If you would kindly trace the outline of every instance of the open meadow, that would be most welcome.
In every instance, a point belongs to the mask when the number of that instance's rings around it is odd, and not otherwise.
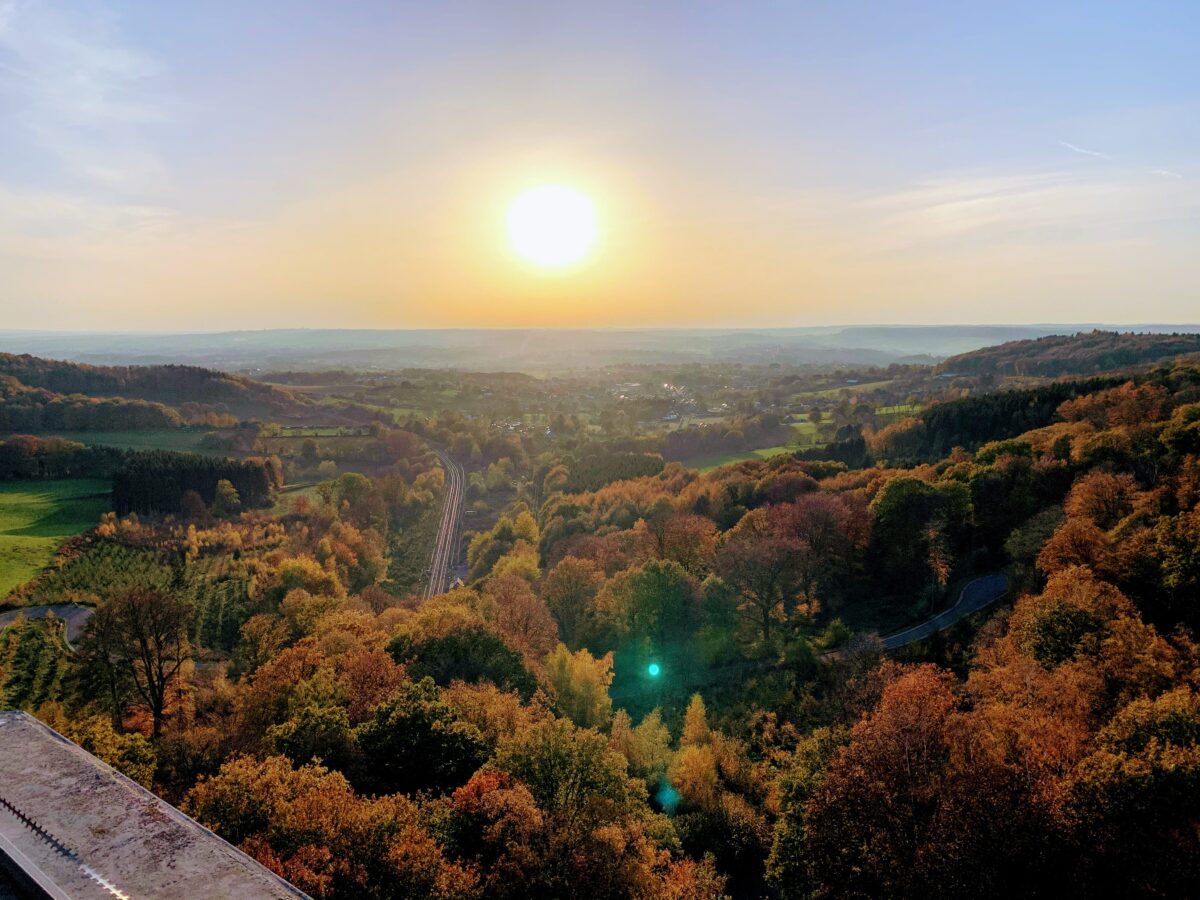
[[[32,577],[52,560],[54,553],[65,540],[94,526],[110,505],[109,485],[106,481],[90,479],[64,479],[38,482],[12,482],[0,484],[0,598]]]
[[[152,450],[163,450],[217,455],[221,452],[203,446],[203,438],[210,429],[198,428],[107,431],[54,431],[52,435],[92,446],[113,447],[118,449],[139,451]]]

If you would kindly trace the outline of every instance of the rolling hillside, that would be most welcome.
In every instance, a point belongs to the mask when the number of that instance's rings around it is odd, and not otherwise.
[[[1200,352],[1200,333],[1124,333],[1096,330],[1072,335],[1056,335],[1027,340],[1014,341],[973,351],[948,358],[936,369],[940,374],[1056,377],[1063,375],[1090,374],[1152,363]]]
[[[241,376],[193,366],[167,365],[141,366],[95,366],[40,358],[28,355],[0,354],[0,375],[12,376],[24,385],[66,395],[79,394],[96,397],[117,397],[155,402],[176,406],[190,402],[216,408],[242,418],[271,415],[288,415],[312,404],[311,400],[278,387],[262,384]]]

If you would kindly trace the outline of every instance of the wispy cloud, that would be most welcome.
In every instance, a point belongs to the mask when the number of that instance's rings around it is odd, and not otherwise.
[[[1091,157],[1107,160],[1113,159],[1109,154],[1084,148],[1065,141],[1059,140],[1058,144],[1078,154]]]
[[[1159,222],[1192,219],[1200,208],[1200,191],[1148,180],[1132,171],[1103,179],[1076,171],[1066,170],[1002,175],[974,172],[951,173],[921,180],[909,188],[875,198],[865,205],[875,231],[901,247],[927,242],[970,241],[1000,244],[1012,242],[1077,240],[1105,234],[1115,229],[1144,228]]]
[[[122,43],[114,18],[101,7],[90,7],[86,14],[36,0],[0,0],[0,100],[4,109],[0,122],[11,140],[21,140],[50,154],[66,177],[82,185],[133,188],[162,179],[164,169],[145,132],[146,125],[164,118],[165,105],[155,91],[156,60]]]
[[[1183,179],[1184,175],[1181,173],[1173,170],[1158,168],[1150,170],[1151,174],[1166,178],[1175,179]]]

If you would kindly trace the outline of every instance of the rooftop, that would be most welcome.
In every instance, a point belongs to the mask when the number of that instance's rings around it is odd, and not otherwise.
[[[7,864],[8,873],[0,869],[0,896],[70,898],[152,897],[223,898],[302,898],[307,896],[204,827],[27,714],[20,712],[0,712],[0,864]]]

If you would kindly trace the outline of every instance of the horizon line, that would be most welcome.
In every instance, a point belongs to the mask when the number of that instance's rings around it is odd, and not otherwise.
[[[1131,329],[1168,328],[1200,330],[1200,322],[1112,322],[1083,321],[1079,322],[1003,322],[945,323],[887,322],[843,323],[824,325],[710,325],[698,326],[674,325],[538,326],[386,326],[372,327],[314,326],[205,329],[109,329],[0,328],[0,335],[123,336],[195,336],[233,334],[257,334],[291,332],[427,333],[432,332],[658,332],[675,331],[704,332],[750,332],[840,330],[859,328],[888,328],[905,329],[928,328],[1060,328]]]

